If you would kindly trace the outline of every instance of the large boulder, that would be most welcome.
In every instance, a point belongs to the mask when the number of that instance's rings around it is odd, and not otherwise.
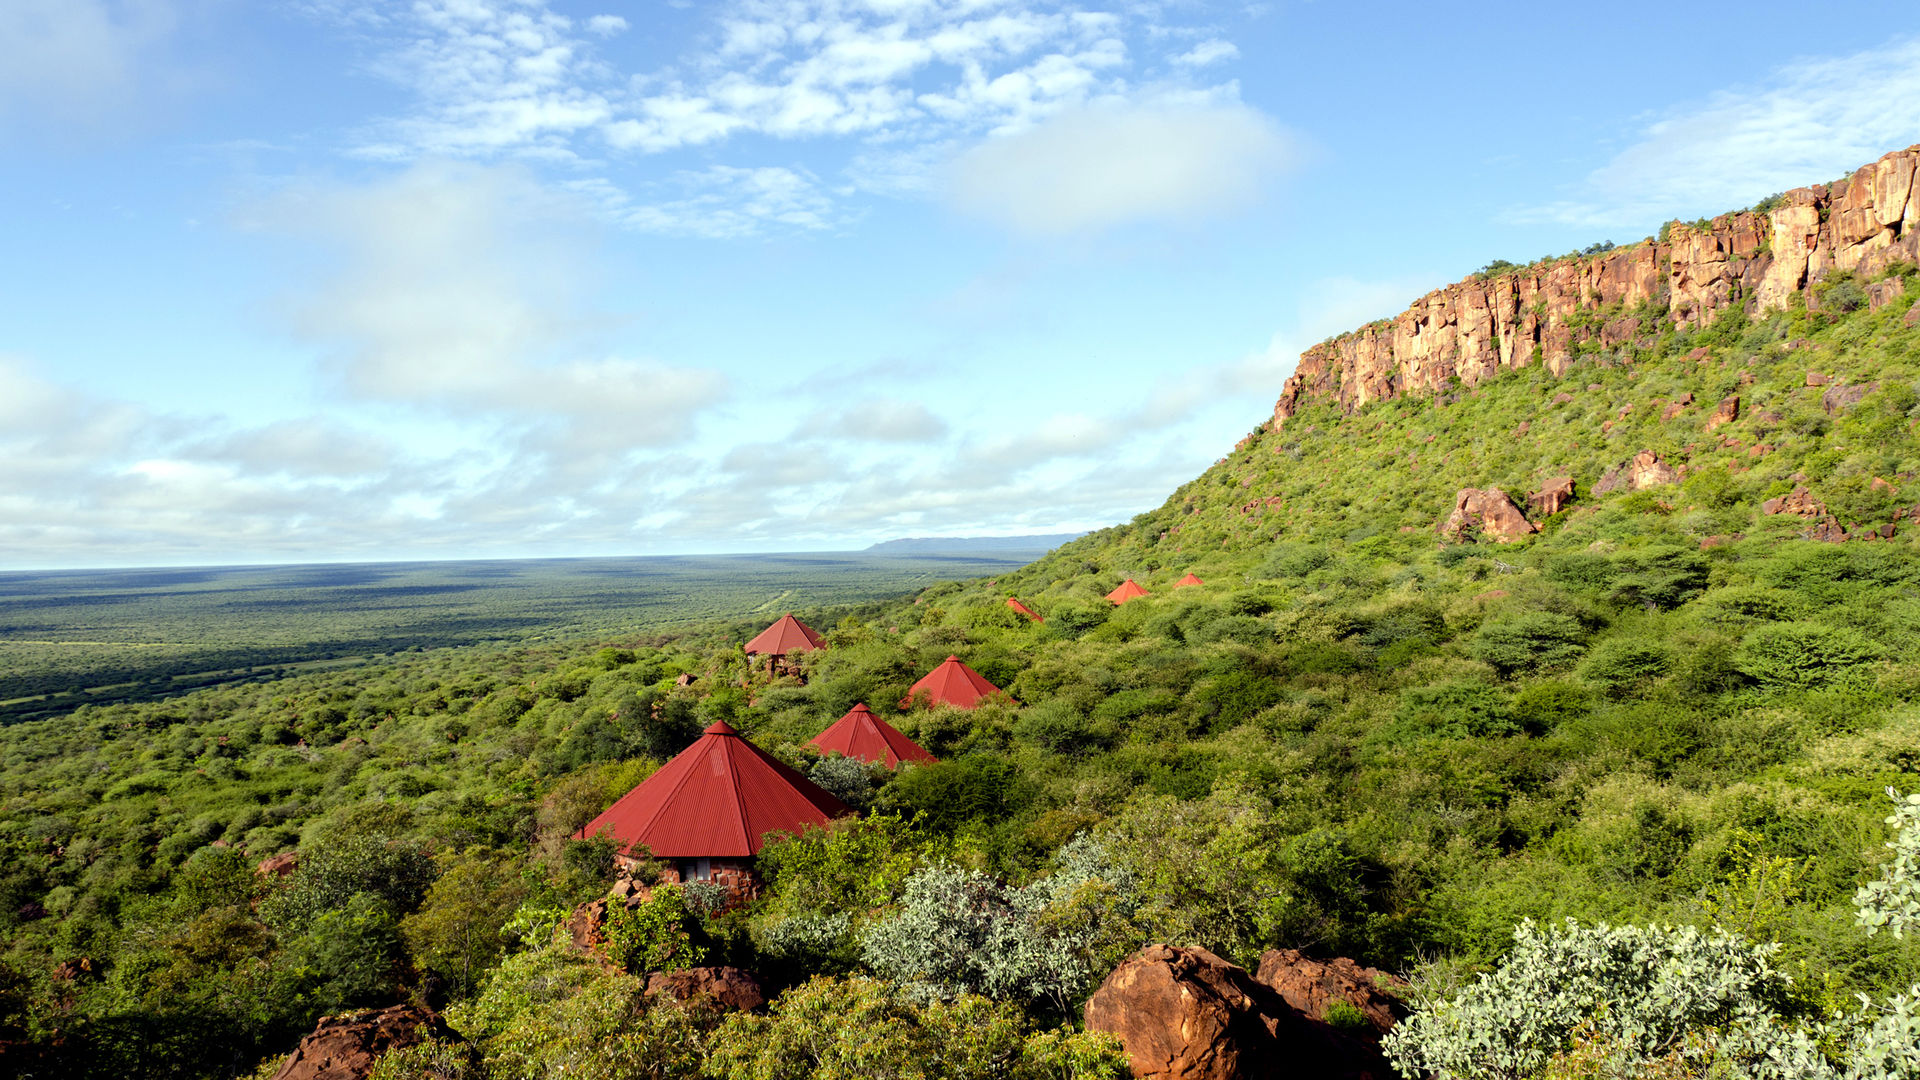
[[[757,977],[744,969],[731,966],[710,966],[654,973],[647,978],[646,993],[650,996],[665,996],[680,1001],[703,999],[729,1010],[752,1011],[762,1008],[767,1002],[763,989]]]
[[[379,1010],[321,1018],[316,1027],[282,1063],[271,1080],[362,1080],[369,1075],[378,1059],[390,1050],[416,1044],[429,1034],[446,1038],[452,1034],[437,1015],[421,1006],[406,1004]]]
[[[1117,1034],[1125,1048],[1133,1077],[1160,1080],[1282,1080],[1287,1077],[1320,1080],[1393,1080],[1394,1074],[1376,1047],[1308,1017],[1246,971],[1203,949],[1151,944],[1121,963],[1087,1002],[1084,1017],[1088,1029]]]
[[[1740,408],[1740,398],[1736,394],[1723,399],[1716,408],[1714,412],[1708,419],[1704,427],[1705,432],[1710,432],[1725,424],[1738,420]]]
[[[1597,495],[1618,491],[1638,491],[1658,486],[1676,484],[1680,478],[1678,472],[1662,461],[1652,451],[1643,450],[1628,462],[1607,471],[1593,487],[1592,492]]]
[[[1538,491],[1529,495],[1529,503],[1540,516],[1549,516],[1560,511],[1574,497],[1574,481],[1569,475],[1547,480]]]
[[[1456,503],[1452,512],[1438,528],[1442,536],[1454,540],[1464,539],[1472,529],[1502,543],[1537,532],[1537,527],[1526,519],[1520,509],[1505,492],[1497,488],[1483,489],[1462,489],[1456,493]]]
[[[1293,949],[1275,949],[1262,954],[1255,978],[1276,991],[1289,1005],[1315,1020],[1328,1020],[1328,1008],[1335,1002],[1346,1002],[1363,1015],[1376,1036],[1385,1034],[1407,1011],[1398,994],[1408,986],[1402,979],[1344,958],[1316,961]]]

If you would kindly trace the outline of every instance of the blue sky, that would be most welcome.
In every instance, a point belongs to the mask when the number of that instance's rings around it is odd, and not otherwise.
[[[1910,3],[1866,3],[1818,20],[1804,4],[1067,3],[901,0],[641,4],[560,0],[5,0],[0,9],[0,494],[0,568],[850,548],[897,536],[1069,531],[1126,520],[1207,466],[1266,415],[1299,350],[1499,258],[1528,259],[1747,204],[1777,189],[1824,180],[1920,138],[1920,38]]]

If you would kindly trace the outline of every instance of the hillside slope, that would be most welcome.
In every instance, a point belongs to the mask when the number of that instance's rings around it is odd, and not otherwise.
[[[1434,990],[1500,961],[1523,918],[1717,925],[1780,948],[1809,1016],[1920,982],[1920,941],[1858,933],[1852,896],[1886,858],[1886,788],[1920,791],[1920,522],[1920,320],[1904,263],[1813,278],[1779,310],[1734,308],[1582,345],[1564,364],[1492,368],[1472,382],[1376,399],[1309,393],[1156,509],[994,579],[943,583],[891,602],[802,612],[829,640],[776,679],[739,652],[764,620],[515,650],[439,650],[363,668],[96,709],[0,731],[0,1034],[69,1075],[238,1076],[331,1011],[440,994],[488,1067],[505,1070],[533,1045],[587,1055],[595,1042],[580,1016],[633,987],[529,930],[608,887],[593,847],[567,836],[717,720],[876,813],[859,825],[774,846],[761,901],[725,917],[665,914],[713,957],[760,970],[793,1001],[925,980],[903,924],[971,934],[991,909],[999,937],[1047,958],[1045,978],[1010,984],[989,949],[947,949],[975,966],[938,976],[999,997],[1018,1024],[1061,1022],[1125,952],[1149,940],[1199,944],[1245,964],[1282,945],[1412,973]],[[821,758],[807,740],[862,701],[943,760],[895,775]],[[954,653],[1009,694],[981,708],[894,708],[914,680]],[[1007,896],[1063,877],[1079,883],[1023,918]],[[257,861],[296,848],[306,868],[283,879],[255,874]],[[632,1036],[662,1054],[690,1035],[667,1022]],[[1149,592],[1116,608],[1105,595],[1129,577]]]

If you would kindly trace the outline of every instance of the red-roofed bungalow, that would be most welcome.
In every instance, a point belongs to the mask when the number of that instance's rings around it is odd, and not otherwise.
[[[747,643],[744,650],[747,655],[765,655],[782,656],[797,652],[806,652],[826,648],[825,640],[817,633],[789,612]]]
[[[908,695],[900,703],[900,708],[910,708],[916,699],[925,698],[932,704],[948,704],[965,709],[974,708],[983,700],[1002,691],[954,656],[950,656],[911,687]]]
[[[747,643],[743,650],[748,656],[767,655],[769,672],[777,675],[781,666],[781,659],[795,653],[809,652],[826,648],[824,638],[789,612]]]
[[[848,713],[810,742],[824,753],[838,753],[846,757],[871,763],[882,763],[890,769],[897,769],[902,762],[931,762],[937,760],[933,755],[878,717],[863,703],[858,703]]]
[[[1006,601],[1007,606],[1018,613],[1028,617],[1032,622],[1044,624],[1044,618],[1016,598],[1009,597]]]
[[[1203,586],[1205,582],[1190,572],[1175,583],[1174,588],[1194,586]]]
[[[1148,591],[1129,578],[1121,585],[1107,595],[1107,599],[1116,606],[1123,604],[1132,599],[1149,595]]]
[[[759,886],[752,866],[768,832],[798,833],[810,826],[822,827],[851,811],[840,800],[755,746],[723,721],[706,728],[702,737],[574,834],[579,840],[606,833],[619,842],[617,862],[630,868],[648,853],[667,864],[665,881],[713,881],[750,896]]]

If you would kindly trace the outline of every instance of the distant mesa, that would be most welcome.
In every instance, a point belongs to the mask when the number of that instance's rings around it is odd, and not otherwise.
[[[811,744],[824,753],[838,753],[845,757],[871,763],[883,764],[890,769],[896,769],[904,762],[924,763],[938,760],[932,754],[877,716],[863,703],[857,703],[849,712],[812,740]]]
[[[900,708],[911,708],[915,701],[924,699],[930,704],[945,704],[964,709],[971,709],[1002,691],[952,654],[951,655],[930,673],[912,685],[907,696],[900,701]]]
[[[1081,533],[1042,534],[996,537],[928,537],[895,539],[874,544],[865,549],[865,553],[894,555],[909,554],[1042,554],[1085,535]]]
[[[1118,587],[1108,594],[1106,598],[1117,607],[1130,600],[1150,595],[1149,592],[1132,579],[1128,578]]]

